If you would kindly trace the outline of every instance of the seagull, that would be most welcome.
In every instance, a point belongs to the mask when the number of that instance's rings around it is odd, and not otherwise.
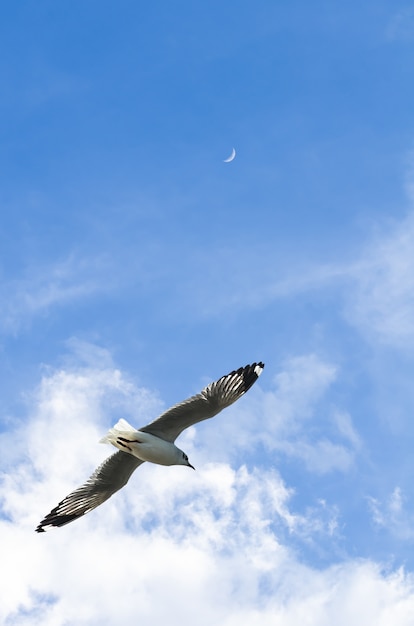
[[[195,469],[190,463],[187,455],[174,444],[175,440],[184,430],[192,425],[217,415],[221,411],[232,404],[249,390],[262,372],[265,365],[261,362],[256,362],[233,371],[208,385],[199,393],[175,405],[147,425],[137,430],[124,419],[119,420],[99,442],[113,444],[119,450],[103,462],[83,485],[74,490],[44,517],[35,530],[40,533],[50,528],[63,526],[79,518],[99,506],[125,485],[134,471],[145,461],[166,466],[182,465]]]

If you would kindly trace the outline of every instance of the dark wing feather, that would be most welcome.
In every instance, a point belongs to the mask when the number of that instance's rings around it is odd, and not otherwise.
[[[76,489],[63,499],[40,523],[36,528],[36,532],[45,532],[45,528],[53,526],[59,527],[77,519],[98,506],[104,502],[127,483],[132,473],[143,461],[123,451],[118,451],[103,462],[83,485]]]
[[[214,416],[237,400],[248,391],[257,379],[264,367],[261,361],[238,369],[210,384],[198,394],[172,407],[155,420],[139,430],[149,433],[172,443],[183,430],[194,424]]]

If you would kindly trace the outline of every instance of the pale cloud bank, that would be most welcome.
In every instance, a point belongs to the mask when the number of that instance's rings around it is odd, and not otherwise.
[[[292,509],[292,490],[287,487],[275,468],[243,465],[234,468],[227,460],[201,462],[195,474],[182,467],[164,468],[146,464],[133,475],[128,486],[104,505],[75,523],[39,536],[33,531],[40,518],[74,487],[81,483],[110,450],[95,443],[113,419],[116,409],[137,425],[144,422],[144,414],[157,412],[159,401],[150,391],[136,386],[106,358],[103,368],[96,367],[93,351],[86,365],[48,372],[31,398],[27,419],[2,436],[1,446],[8,451],[2,462],[1,509],[2,562],[7,575],[1,589],[0,618],[8,626],[108,625],[142,623],[180,625],[185,622],[208,626],[214,623],[230,626],[242,623],[285,626],[378,625],[412,626],[414,618],[414,577],[403,570],[384,571],[379,563],[368,560],[350,559],[318,570],[302,562],[290,539],[295,536],[330,543],[337,532],[335,508],[326,513],[326,502],[303,515]],[[296,435],[300,432],[299,417],[293,412],[289,394],[298,395],[295,369],[308,372],[311,365],[316,376],[308,376],[301,405],[307,424],[313,412],[306,405],[316,402],[335,376],[335,369],[314,357],[301,357],[275,379],[280,405],[294,422]],[[258,394],[251,393],[251,405],[239,402],[240,411],[251,411],[249,419],[258,421],[258,406],[262,414],[278,401],[258,388]],[[345,439],[356,445],[359,441],[349,417],[337,419]],[[189,430],[188,442],[203,461],[209,441],[200,442]],[[212,431],[227,423],[224,415],[207,424]],[[282,417],[279,425],[287,433]]]

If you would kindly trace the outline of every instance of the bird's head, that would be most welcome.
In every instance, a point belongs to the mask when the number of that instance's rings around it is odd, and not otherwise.
[[[190,467],[194,470],[195,470],[195,468],[194,466],[190,464],[188,457],[184,452],[180,450],[179,464],[184,465]]]

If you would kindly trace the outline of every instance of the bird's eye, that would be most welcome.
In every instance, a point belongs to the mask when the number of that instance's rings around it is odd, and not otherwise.
[[[188,461],[188,457],[184,452],[183,455],[184,460]]]

